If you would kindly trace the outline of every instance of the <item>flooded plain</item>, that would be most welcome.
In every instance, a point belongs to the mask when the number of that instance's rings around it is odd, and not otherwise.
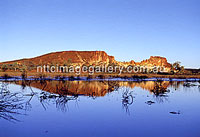
[[[184,137],[200,137],[200,82],[166,81],[143,81],[139,82],[127,81],[55,81],[51,80],[25,81],[22,80],[18,81],[0,81],[0,137],[46,137],[44,136],[53,137],[110,137],[147,137],[175,137],[179,136]]]

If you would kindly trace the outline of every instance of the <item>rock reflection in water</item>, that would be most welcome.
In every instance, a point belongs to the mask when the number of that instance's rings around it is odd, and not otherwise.
[[[116,90],[120,87],[127,87],[133,89],[136,87],[139,87],[150,92],[150,93],[155,95],[157,96],[162,95],[170,91],[166,89],[170,86],[176,89],[182,84],[184,83],[180,82],[160,81],[149,81],[135,82],[127,81],[129,82],[119,81],[14,81],[9,83],[20,85],[24,88],[25,86],[37,88],[41,90],[41,91],[45,91],[51,93],[62,95],[81,96],[79,95],[88,96],[92,96],[97,97],[104,96],[108,93],[112,92]]]
[[[177,88],[180,86],[181,82],[157,81],[130,82],[110,81],[11,81],[7,82],[1,82],[0,101],[0,117],[10,121],[14,120],[18,120],[12,116],[16,114],[20,114],[20,110],[31,110],[32,106],[31,105],[31,101],[33,97],[37,97],[45,110],[52,102],[56,104],[56,108],[62,111],[66,111],[67,108],[66,105],[69,101],[76,101],[79,96],[86,96],[94,98],[99,97],[105,96],[106,94],[111,92],[116,91],[120,88],[122,90],[121,95],[122,93],[122,106],[129,115],[129,106],[134,102],[132,92],[135,87],[139,87],[143,89],[147,90],[157,98],[160,102],[163,101],[163,98],[166,98],[169,91],[167,88],[170,86]],[[22,93],[24,92],[16,93],[10,92],[6,87],[10,84],[22,85],[22,89],[29,88],[29,93]],[[42,90],[39,92],[35,92],[33,88],[36,88]]]
[[[119,83],[115,81],[111,81],[107,82],[103,81],[94,81],[90,82],[86,81],[25,81],[27,82],[21,81],[15,81],[11,83],[13,83],[24,86],[24,85],[29,86],[40,89],[40,90],[45,91],[51,93],[62,95],[81,96],[79,95],[88,96],[96,96],[94,97],[105,96],[107,92],[108,93],[113,91],[119,88]]]

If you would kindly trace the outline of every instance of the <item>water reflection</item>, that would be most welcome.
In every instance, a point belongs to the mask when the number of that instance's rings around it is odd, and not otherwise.
[[[18,136],[22,137],[33,136],[41,137],[46,136],[58,136],[64,137],[67,135],[71,137],[94,136],[98,137],[107,136],[124,136],[128,137],[135,136],[186,136],[198,136],[200,133],[197,125],[200,123],[199,117],[200,109],[199,110],[200,103],[199,102],[200,94],[197,82],[188,84],[183,82],[157,81],[130,82],[110,81],[37,81],[12,81],[8,82],[0,82],[0,122],[1,120],[0,136]],[[152,130],[152,127],[157,127],[156,132]],[[16,123],[12,124],[6,120],[8,120]]]
[[[57,108],[62,111],[64,112],[66,111],[66,107],[68,102],[73,100],[77,100],[78,98],[78,96],[74,96],[60,95],[53,94],[49,92],[41,92],[39,97],[40,101],[40,102],[45,110],[47,109],[48,105],[50,105],[49,101],[50,102],[55,102],[56,106],[56,108]]]
[[[138,87],[148,91],[155,97],[158,102],[163,102],[167,100],[168,94],[170,92],[168,88],[170,86],[174,88],[174,89],[178,89],[183,82],[158,81],[129,82],[111,81],[47,81],[41,80],[43,81],[9,81],[1,82],[0,101],[0,117],[7,120],[12,121],[18,121],[13,115],[22,114],[22,110],[31,111],[32,105],[31,101],[35,96],[45,110],[51,105],[55,104],[56,108],[64,112],[67,110],[67,103],[70,101],[77,101],[80,96],[86,96],[90,97],[94,99],[98,97],[102,97],[111,92],[116,91],[120,88],[121,92],[122,102],[122,106],[126,113],[130,114],[129,110],[129,106],[133,104],[134,100],[133,93],[134,88]],[[19,93],[11,91],[7,88],[9,84],[21,85],[22,89]],[[28,88],[27,93],[22,91]],[[41,90],[36,92],[34,88]]]
[[[10,83],[13,83],[19,85],[20,85],[24,88],[23,89],[28,86],[40,89],[41,91],[45,91],[51,93],[62,95],[81,96],[79,95],[88,96],[96,96],[94,97],[104,96],[108,93],[118,89],[120,85],[119,84],[118,82],[114,81],[104,82],[106,81],[100,81],[102,82],[96,81],[91,82],[83,81],[14,81]]]
[[[13,116],[15,115],[19,115],[23,114],[19,112],[22,110],[24,110],[23,103],[24,105],[23,100],[23,96],[22,98],[21,93],[11,93],[8,88],[8,83],[2,83],[0,89],[0,118],[2,118],[6,120],[14,122],[15,121],[19,121]]]
[[[133,101],[133,97],[134,98],[132,94],[133,91],[126,87],[125,86],[122,92],[122,106],[125,110],[128,115],[130,115],[129,106],[132,105]]]
[[[116,90],[120,87],[127,87],[133,89],[136,87],[139,87],[150,92],[150,93],[155,95],[157,96],[162,95],[165,93],[169,92],[168,87],[170,86],[174,88],[174,89],[178,89],[184,82],[180,82],[162,81],[149,81],[135,82],[127,81],[129,82],[115,81],[13,81],[9,81],[9,83],[20,85],[21,85],[23,89],[27,87],[32,87],[40,89],[41,91],[45,91],[51,93],[62,95],[81,96],[86,96],[97,97],[104,96],[108,93],[112,92]]]

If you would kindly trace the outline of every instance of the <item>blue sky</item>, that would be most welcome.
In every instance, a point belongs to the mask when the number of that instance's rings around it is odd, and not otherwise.
[[[200,68],[200,53],[199,55],[200,47],[200,0],[0,0],[0,62],[5,61],[29,57],[32,57],[55,51],[78,50],[101,50],[105,51],[110,55],[116,56],[116,60],[123,61],[133,60],[138,61],[149,58],[151,56],[163,56],[167,58],[169,62],[181,61],[185,67],[189,67]]]

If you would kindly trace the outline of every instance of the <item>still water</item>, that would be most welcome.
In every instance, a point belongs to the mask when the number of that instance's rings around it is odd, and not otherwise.
[[[200,93],[199,82],[188,83],[184,82],[154,81],[135,82],[105,81],[20,81],[11,81],[7,82],[0,82],[0,137],[74,137],[148,137],[200,137]]]

